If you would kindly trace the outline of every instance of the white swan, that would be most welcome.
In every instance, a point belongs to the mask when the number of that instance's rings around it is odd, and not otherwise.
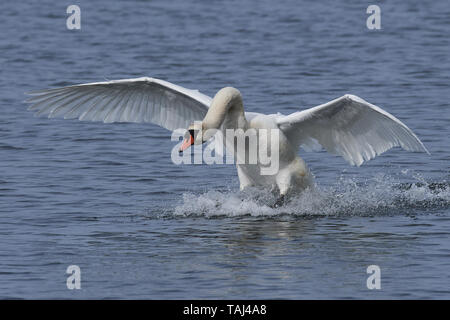
[[[151,122],[171,130],[186,127],[196,121],[202,120],[200,128],[190,125],[190,133],[181,146],[181,151],[195,143],[202,143],[211,137],[205,135],[196,137],[193,130],[220,129],[279,129],[279,170],[276,174],[265,176],[260,173],[261,164],[237,164],[241,190],[251,185],[274,186],[279,190],[281,201],[287,193],[300,190],[312,185],[313,179],[303,160],[297,154],[299,146],[308,149],[316,150],[322,146],[329,152],[341,156],[352,165],[358,166],[393,147],[399,146],[408,151],[428,152],[422,143],[410,129],[394,116],[354,95],[346,95],[324,104],[288,115],[274,114],[268,115],[257,113],[244,112],[241,94],[237,89],[228,87],[220,90],[213,99],[196,90],[192,90],[158,79],[144,77],[133,79],[128,79],[75,85],[66,87],[31,92],[32,97],[26,101],[32,105],[28,109],[37,111],[37,115],[48,114],[48,118],[59,117],[73,119],[109,122]],[[259,138],[258,145],[264,142]]]

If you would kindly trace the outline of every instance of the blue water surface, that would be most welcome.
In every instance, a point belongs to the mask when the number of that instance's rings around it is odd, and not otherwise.
[[[366,7],[375,3],[360,1],[199,1],[134,1],[79,0],[75,2],[45,1],[0,1],[0,264],[0,298],[52,299],[56,298],[95,299],[111,298],[126,299],[351,299],[450,299],[450,134],[450,40],[450,7],[447,1],[376,1],[381,9],[381,30],[368,30]],[[317,191],[304,193],[283,208],[271,209],[257,191],[240,193],[234,165],[173,165],[170,155],[174,145],[167,130],[150,124],[84,122],[34,117],[23,102],[27,91],[88,82],[143,76],[161,78],[212,96],[222,87],[233,86],[241,91],[247,111],[287,114],[326,102],[347,93],[355,94],[397,116],[417,134],[431,153],[411,153],[395,148],[358,168],[349,166],[343,159],[323,152],[309,153],[298,150],[316,177]],[[66,29],[66,7],[76,3],[81,9],[81,30]],[[81,270],[81,290],[68,290],[66,268],[77,264]],[[369,290],[366,285],[368,265],[378,265],[381,270],[381,289]]]

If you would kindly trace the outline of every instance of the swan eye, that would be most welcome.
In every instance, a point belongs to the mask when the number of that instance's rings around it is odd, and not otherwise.
[[[199,132],[199,130],[191,129],[188,130],[188,131],[191,136],[194,140],[195,141]]]
[[[184,139],[189,139],[189,137],[192,137],[194,140],[195,136],[195,131],[192,129],[188,129],[185,134],[184,137]]]

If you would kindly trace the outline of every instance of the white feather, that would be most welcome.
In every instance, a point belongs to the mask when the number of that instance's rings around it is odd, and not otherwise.
[[[329,152],[341,156],[352,165],[360,166],[365,161],[369,160],[393,147],[399,146],[408,151],[428,152],[422,143],[408,127],[392,115],[378,107],[354,95],[345,95],[339,98],[324,104],[286,116],[278,116],[277,123],[279,127],[285,134],[290,142],[296,147],[301,146],[307,149],[314,148],[317,142]]]
[[[47,114],[49,118],[59,117],[67,119],[73,119],[109,122],[151,122],[173,131],[178,128],[186,128],[195,120],[201,121],[206,114],[211,103],[212,99],[196,90],[192,90],[158,79],[146,77],[141,78],[129,79],[90,83],[45,90],[30,92],[31,98],[26,101],[32,105],[28,109],[36,111],[37,115]]]

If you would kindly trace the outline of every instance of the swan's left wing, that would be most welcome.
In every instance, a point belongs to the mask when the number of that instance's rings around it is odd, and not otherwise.
[[[395,146],[399,146],[408,151],[423,152],[428,152],[422,143],[408,127],[392,115],[378,107],[369,103],[354,95],[346,95],[327,103],[286,116],[279,116],[277,122],[279,127],[293,145],[313,148],[318,143],[331,153],[341,156],[352,165],[360,166],[363,162],[371,159]]]

